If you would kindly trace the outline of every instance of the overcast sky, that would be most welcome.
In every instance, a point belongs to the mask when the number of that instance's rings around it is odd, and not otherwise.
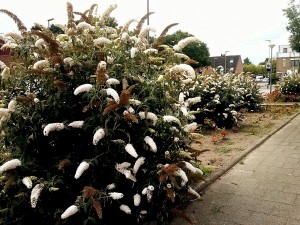
[[[269,55],[269,42],[265,41],[270,39],[272,43],[276,45],[273,51],[273,57],[276,53],[279,45],[287,45],[289,34],[286,30],[287,20],[283,13],[282,9],[287,8],[289,0],[253,0],[249,1],[243,0],[148,0],[150,11],[155,13],[150,16],[150,26],[156,29],[155,35],[159,36],[162,30],[171,23],[178,23],[180,24],[170,29],[168,34],[181,30],[192,34],[202,41],[207,44],[211,56],[217,56],[228,51],[227,55],[241,55],[243,61],[247,56],[252,63],[258,64],[266,59]],[[82,12],[91,7],[92,4],[98,4],[98,15],[105,11],[109,5],[114,4],[118,6],[110,15],[116,18],[119,25],[125,24],[129,19],[134,18],[139,20],[147,13],[147,0],[53,0],[49,1],[37,0],[0,0],[0,9],[6,9],[17,15],[23,22],[28,29],[36,22],[47,26],[47,20],[51,18],[55,19],[49,23],[59,23],[66,24],[67,20],[66,7],[66,2],[72,3],[74,11]],[[17,32],[17,27],[11,18],[0,12],[0,33],[4,33],[13,31]]]

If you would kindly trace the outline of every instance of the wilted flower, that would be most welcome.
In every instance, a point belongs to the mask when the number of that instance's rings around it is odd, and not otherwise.
[[[131,210],[127,205],[123,204],[120,206],[120,210],[121,210],[127,214],[131,214]]]
[[[30,177],[25,177],[22,179],[22,183],[29,189],[32,188],[32,181]]]
[[[0,108],[0,117],[7,117],[11,114],[10,113],[9,109],[5,108]]]
[[[116,200],[118,200],[124,197],[124,194],[123,193],[115,192],[111,192],[107,194],[113,199]]]
[[[153,28],[149,26],[146,27],[139,33],[138,38],[145,38],[146,36],[149,32],[150,31],[154,32],[157,31]]]
[[[48,136],[50,132],[55,131],[60,131],[64,129],[64,124],[62,123],[51,123],[45,126],[43,131],[44,135],[44,136]]]
[[[65,219],[77,213],[79,210],[78,206],[74,205],[71,205],[71,206],[67,208],[61,216],[61,219]]]
[[[120,98],[116,90],[115,90],[111,88],[107,88],[106,90],[107,94],[108,95],[112,96],[116,103],[119,104],[120,102]]]
[[[39,184],[35,185],[36,186],[32,189],[31,194],[30,201],[31,199],[31,207],[34,208],[36,207],[37,203],[38,200],[42,190],[43,190],[44,186],[44,184]]]
[[[150,146],[150,150],[153,152],[157,152],[157,148],[156,144],[152,138],[148,136],[147,135],[144,139],[145,142]]]
[[[16,168],[19,166],[21,166],[21,161],[18,159],[13,159],[11,160],[10,160],[6,162],[2,165],[0,167],[0,174],[6,171],[15,169]]]
[[[138,193],[133,196],[134,201],[134,205],[136,206],[139,206],[141,201],[141,195],[139,195]]]
[[[85,84],[81,85],[74,90],[74,95],[78,95],[80,93],[84,92],[88,92],[92,90],[93,89],[93,85],[89,84]]]
[[[188,182],[188,178],[186,174],[182,169],[178,169],[175,173],[176,175],[180,176],[182,180],[181,185],[182,186],[183,186]]]
[[[138,156],[138,155],[132,144],[127,144],[125,147],[126,152],[130,154],[132,157],[137,158]]]
[[[117,8],[117,4],[113,4],[109,6],[103,13],[99,19],[100,22],[104,22],[109,16],[113,10]]]
[[[105,132],[103,128],[99,128],[95,133],[93,137],[93,144],[96,145],[97,145],[100,140],[105,136]]]
[[[73,128],[82,128],[82,127],[84,123],[84,121],[74,121],[70,123],[67,125]]]
[[[84,171],[88,169],[90,165],[86,162],[85,161],[81,162],[77,169],[74,178],[75,176],[75,180],[76,179],[80,178]]]

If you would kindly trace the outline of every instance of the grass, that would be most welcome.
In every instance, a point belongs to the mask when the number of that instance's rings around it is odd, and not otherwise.
[[[204,177],[206,177],[210,175],[214,170],[211,166],[205,166],[201,165],[200,168],[204,175]]]

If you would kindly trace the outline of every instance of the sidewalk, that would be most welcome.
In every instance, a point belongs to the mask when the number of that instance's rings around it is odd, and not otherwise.
[[[300,225],[300,115],[298,115],[284,127],[274,134],[261,145],[254,150],[219,179],[206,189],[202,201],[195,201],[184,211],[195,225],[282,225]],[[172,225],[185,225],[190,224],[183,219],[177,218],[173,221]]]

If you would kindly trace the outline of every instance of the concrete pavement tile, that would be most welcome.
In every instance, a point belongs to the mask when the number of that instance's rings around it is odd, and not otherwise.
[[[300,195],[297,195],[297,197],[295,203],[296,205],[300,205]]]
[[[280,162],[281,161],[277,161],[273,159],[270,160],[266,159],[265,160],[261,162],[262,167],[263,166],[267,166],[271,167],[280,168],[286,163],[282,161]]]
[[[290,204],[294,204],[296,200],[297,196],[296,194],[290,193],[286,193],[275,191],[268,191],[264,197],[264,200],[272,201],[281,203]]]
[[[272,209],[271,214],[272,215],[276,216],[281,217],[289,218],[291,213],[294,211],[295,206],[293,205],[286,204],[282,203],[272,202],[273,203],[271,209]]]
[[[282,170],[282,168],[275,168],[274,166],[274,168],[267,166],[263,166],[263,165],[258,167],[254,170],[257,171],[258,171],[262,173],[270,173],[278,175],[276,176],[283,175],[288,176],[288,175],[293,173],[294,171],[294,169],[288,169]]]
[[[227,221],[233,223],[241,223],[251,216],[252,212],[253,211],[248,210],[236,209],[237,208],[227,207],[223,207],[221,212],[217,213],[214,214],[214,218],[219,219],[217,220]]]
[[[254,208],[259,204],[262,202],[261,199],[250,197],[238,195],[234,195],[228,202],[227,204],[233,208],[235,208],[241,210],[250,210]]]
[[[278,174],[265,172],[260,172],[259,167],[257,167],[257,172],[256,170],[254,174],[253,172],[253,175],[249,178],[254,178],[258,180],[270,181],[275,180],[275,178],[277,175]]]
[[[294,176],[298,176],[296,177],[300,176],[300,169],[295,169],[295,171],[294,169],[292,173],[290,173]]]
[[[233,194],[237,191],[238,187],[237,185],[230,183],[225,183],[221,181],[219,181],[214,184],[214,185],[209,188],[210,192],[216,192],[228,194]]]
[[[236,195],[240,195],[242,196],[254,198],[258,198],[259,199],[263,197],[267,191],[266,189],[260,188],[254,188],[245,186],[241,186],[236,192]]]
[[[261,181],[255,186],[252,188],[260,188],[270,191],[283,191],[284,187],[285,189],[286,183],[282,183],[278,182],[275,180],[269,181],[265,181],[263,180]]]
[[[286,225],[287,223],[287,219],[283,217],[278,217],[271,215],[260,213],[253,213],[251,217],[247,218],[247,220],[243,223],[246,225]]]
[[[246,170],[242,170],[235,168],[234,169],[229,171],[230,176],[234,176],[238,178],[242,177],[245,178],[253,176],[253,171]]]
[[[283,169],[288,169],[286,168],[291,169],[299,169],[300,168],[300,164],[298,159],[298,162],[294,163],[286,163],[283,165]]]
[[[293,184],[300,185],[300,177],[296,176],[289,175],[285,176],[277,176],[275,179],[276,181],[285,183],[289,184]]]
[[[291,211],[289,215],[291,219],[292,218],[298,220],[300,220],[300,205],[294,205],[293,210],[294,211]]]
[[[300,224],[300,220],[290,219],[288,220],[286,225],[299,225]]]
[[[289,184],[287,184],[283,190],[283,192],[292,193],[300,195],[300,190],[299,185]]]

